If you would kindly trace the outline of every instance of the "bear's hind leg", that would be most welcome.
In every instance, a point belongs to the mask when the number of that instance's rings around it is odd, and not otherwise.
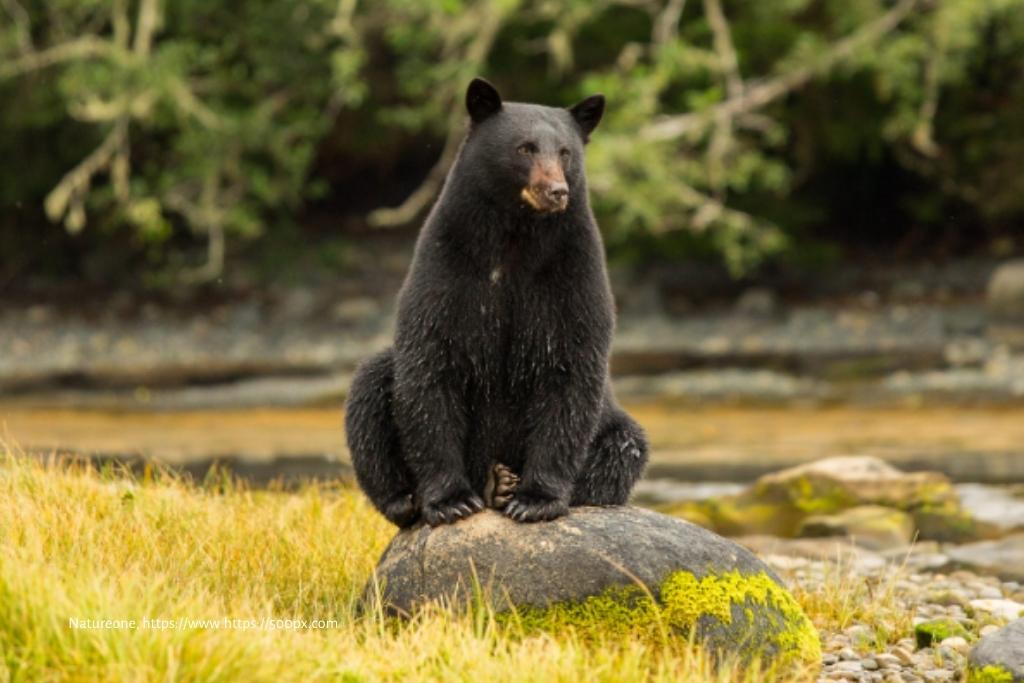
[[[646,437],[641,427],[627,414],[610,400],[606,400],[597,432],[575,483],[570,505],[574,506],[593,505],[621,505],[626,503],[634,485],[642,474],[648,458],[648,447]]]
[[[415,489],[413,476],[402,458],[397,428],[394,422],[392,409],[394,374],[393,367],[393,352],[388,349],[367,360],[356,371],[346,404],[345,417],[346,435],[353,465],[358,483],[374,505],[388,520],[402,528],[410,526],[418,520],[419,509],[413,493]]]

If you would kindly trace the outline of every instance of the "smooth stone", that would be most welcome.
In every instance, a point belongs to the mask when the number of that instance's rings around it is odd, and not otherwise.
[[[1002,591],[1000,589],[993,586],[982,586],[977,591],[977,597],[981,599],[997,600],[1003,597]]]
[[[947,648],[953,652],[966,653],[969,647],[968,642],[964,637],[958,636],[943,639],[940,644],[942,648]]]
[[[900,665],[901,661],[899,657],[889,653],[879,653],[873,656],[873,657],[876,662],[883,667],[895,667]]]

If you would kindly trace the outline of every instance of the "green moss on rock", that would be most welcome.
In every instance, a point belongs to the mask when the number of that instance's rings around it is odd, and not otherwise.
[[[580,601],[556,603],[547,607],[523,607],[503,618],[516,621],[527,631],[555,631],[571,627],[585,635],[602,637],[640,634],[656,638],[671,637],[694,638],[720,654],[737,656],[744,661],[761,660],[784,666],[796,663],[817,663],[821,656],[818,634],[789,591],[764,572],[746,575],[736,571],[699,577],[687,571],[679,571],[667,576],[654,596],[637,586],[614,587]]]
[[[967,683],[1013,683],[1013,676],[1011,672],[1004,668],[996,665],[988,665],[978,668],[972,667],[967,670]]]
[[[972,638],[969,633],[957,620],[946,618],[941,618],[922,622],[915,627],[915,638],[919,648],[929,647],[939,643],[947,638],[959,636],[968,639]]]

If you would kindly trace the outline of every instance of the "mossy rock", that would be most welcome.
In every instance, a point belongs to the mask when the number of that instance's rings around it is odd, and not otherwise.
[[[981,638],[969,654],[968,661],[967,680],[974,683],[1024,683],[1024,619],[1019,619],[993,633]]]
[[[855,507],[830,515],[813,515],[802,521],[797,536],[813,538],[840,536],[852,538],[859,546],[878,551],[903,547],[909,544],[913,538],[915,527],[914,519],[907,513],[890,507],[869,505]]]
[[[916,643],[919,648],[931,647],[950,637],[961,637],[969,640],[971,636],[964,626],[954,619],[948,618],[939,618],[926,621],[919,624],[914,628]]]
[[[772,496],[788,501],[807,514],[830,514],[853,506],[874,505],[909,510],[926,505],[958,504],[958,495],[946,475],[935,472],[903,472],[879,458],[868,456],[842,456],[828,458],[804,464],[767,475],[758,480],[754,487],[764,500]]]
[[[944,543],[965,543],[996,538],[1000,536],[1000,530],[995,525],[977,520],[958,504],[945,503],[937,505],[924,505],[911,511],[919,538]]]
[[[489,510],[453,525],[435,528],[419,527],[398,533],[384,553],[375,572],[377,583],[367,586],[367,599],[380,598],[389,614],[408,615],[426,603],[465,604],[478,598],[488,601],[504,622],[527,631],[560,631],[570,627],[585,636],[693,638],[719,656],[761,661],[774,666],[820,660],[820,646],[816,631],[779,578],[749,551],[696,525],[647,510],[629,507],[574,508],[568,516],[546,523],[521,525]]]
[[[662,508],[666,513],[693,520],[719,533],[729,536],[752,535],[799,536],[807,518],[835,515],[852,508],[868,506],[890,508],[910,514],[914,518],[919,538],[923,540],[954,540],[958,542],[985,537],[987,530],[962,509],[955,488],[946,476],[933,472],[904,473],[878,458],[865,456],[842,456],[815,461],[763,476],[748,489],[738,494],[705,501],[683,503]]]

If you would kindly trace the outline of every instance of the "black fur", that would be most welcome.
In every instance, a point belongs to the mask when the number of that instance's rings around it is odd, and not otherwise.
[[[413,262],[399,295],[395,345],[361,365],[354,380],[346,409],[347,437],[358,481],[375,506],[391,521],[403,527],[422,520],[432,525],[451,522],[483,509],[482,496],[492,464],[502,462],[522,478],[504,514],[520,521],[551,519],[566,513],[569,505],[625,503],[647,460],[647,443],[641,428],[615,404],[607,375],[614,316],[601,239],[589,205],[583,165],[584,142],[603,112],[603,98],[594,95],[570,110],[502,101],[494,87],[477,78],[466,93],[472,124],[439,198],[420,233]],[[566,210],[541,212],[527,203],[521,193],[540,162],[559,165],[570,190]]]

